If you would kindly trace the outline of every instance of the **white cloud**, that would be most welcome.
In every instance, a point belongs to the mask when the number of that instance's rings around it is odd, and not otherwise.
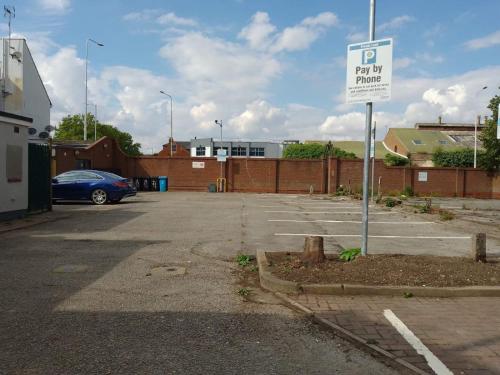
[[[162,25],[186,26],[189,26],[194,27],[198,25],[197,21],[194,20],[189,18],[185,18],[177,16],[173,12],[169,12],[161,15],[156,19],[157,22]]]
[[[247,40],[251,48],[260,50],[264,50],[268,48],[272,41],[270,37],[276,31],[276,27],[270,23],[270,18],[268,14],[264,12],[256,12],[253,16],[250,24],[242,29],[238,36],[239,38]]]
[[[71,0],[38,0],[39,3],[42,8],[47,11],[57,13],[61,13],[65,12],[70,9],[71,4]]]
[[[246,136],[250,136],[257,138],[264,136],[270,136],[271,131],[276,134],[283,133],[282,127],[286,119],[286,116],[280,108],[273,107],[267,102],[263,100],[256,100],[246,106],[246,110],[239,115],[230,119],[229,124],[234,133]]]
[[[433,64],[436,63],[440,63],[444,62],[444,57],[443,57],[439,55],[431,55],[430,53],[426,52],[422,53],[416,53],[416,58],[424,62]]]
[[[215,103],[213,102],[209,102],[207,103],[203,103],[197,106],[193,106],[190,111],[191,117],[196,121],[206,121],[207,119],[211,119],[215,116],[213,116],[216,111],[217,107]]]
[[[407,15],[401,15],[403,16],[398,16],[393,18],[387,22],[381,24],[377,27],[377,31],[380,32],[384,32],[401,28],[404,25],[408,23],[412,22],[416,20],[414,17]]]
[[[337,25],[338,19],[334,13],[329,12],[325,12],[313,17],[309,17],[305,19],[298,25],[286,28],[277,36],[274,44],[271,48],[271,52],[290,51],[306,50],[321,34],[325,32],[327,28]]]
[[[488,48],[496,45],[500,45],[500,30],[497,31],[492,33],[486,36],[468,41],[464,44],[468,50],[475,50],[479,49]]]
[[[362,32],[357,32],[353,33],[349,33],[346,37],[346,40],[350,43],[354,43],[363,42],[368,40],[366,33]]]
[[[403,57],[405,58],[398,58],[394,59],[393,64],[393,68],[394,70],[398,70],[403,69],[411,65],[415,62],[415,60],[407,57]]]
[[[158,17],[158,16],[161,12],[160,10],[156,9],[144,9],[144,10],[137,12],[132,12],[127,14],[123,16],[123,20],[128,21],[148,21],[154,18]]]

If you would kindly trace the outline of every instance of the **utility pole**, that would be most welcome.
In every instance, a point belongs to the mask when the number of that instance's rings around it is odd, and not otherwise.
[[[8,70],[9,58],[11,51],[11,33],[12,31],[11,26],[11,22],[12,18],[15,18],[15,6],[4,6],[4,17],[8,17],[8,35],[7,48],[5,48],[5,41],[2,39],[3,60],[3,69],[2,76],[3,80],[2,89],[2,97],[6,97],[9,93],[7,89]],[[2,99],[2,109],[4,109],[5,105],[4,101]]]
[[[222,144],[223,140],[222,135],[222,129],[223,125],[222,120],[215,120],[215,124],[219,125],[220,127],[220,150],[223,150],[223,146]],[[222,174],[223,168],[223,163],[221,160],[220,165],[220,176],[221,180],[223,178]]]
[[[89,42],[91,42],[95,44],[100,47],[104,46],[103,44],[96,41],[90,38],[86,38],[86,50],[85,71],[85,103],[84,124],[84,140],[87,140],[87,119],[88,99],[88,60]]]
[[[371,126],[373,105],[371,101],[366,104],[365,144],[364,166],[363,179],[363,199],[362,222],[362,242],[361,251],[362,255],[367,255],[368,239],[368,204],[369,196],[368,192],[369,186],[370,153],[371,139]],[[369,30],[369,41],[373,41],[375,38],[375,16],[376,0],[370,0]]]
[[[475,122],[474,135],[474,170],[477,166],[477,129],[480,124],[480,115],[478,115]]]
[[[160,90],[160,92],[170,98],[170,142],[169,140],[170,146],[170,157],[173,157],[173,99],[171,95],[162,90]]]
[[[375,150],[376,130],[376,121],[374,121],[373,134],[373,138],[372,136],[373,142],[373,149],[371,152],[372,158],[372,162],[371,181],[371,199],[373,203],[374,201],[374,181],[375,161],[375,154],[376,148]]]

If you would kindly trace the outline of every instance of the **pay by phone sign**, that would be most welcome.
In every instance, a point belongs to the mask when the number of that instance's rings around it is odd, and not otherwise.
[[[375,41],[348,45],[347,52],[346,102],[350,104],[353,103],[363,103],[390,100],[391,96],[392,72],[392,55],[393,43],[392,39],[384,39]]]

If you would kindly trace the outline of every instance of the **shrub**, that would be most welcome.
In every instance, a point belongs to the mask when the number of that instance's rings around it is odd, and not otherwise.
[[[410,197],[414,196],[414,192],[411,186],[406,186],[403,191],[402,194],[403,195],[408,196],[406,197]]]
[[[446,151],[441,148],[437,148],[433,153],[432,160],[435,166],[440,167],[457,167],[462,168],[473,167],[474,163],[474,150],[471,148],[465,148],[456,150]],[[484,152],[478,151],[477,155],[478,159],[481,157]]]
[[[409,165],[410,161],[409,158],[405,158],[397,155],[387,153],[384,159],[384,163],[388,166],[404,166]]]
[[[443,221],[449,221],[454,219],[455,217],[455,216],[452,212],[445,210],[441,210],[439,211],[440,219]]]
[[[332,157],[350,159],[356,159],[356,154],[334,147],[331,143],[325,145],[321,144],[312,143],[310,144],[296,144],[288,145],[284,151],[283,158],[294,159],[319,159],[328,157]]]

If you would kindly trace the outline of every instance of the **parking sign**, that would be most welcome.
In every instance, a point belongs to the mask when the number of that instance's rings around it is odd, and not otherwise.
[[[392,49],[393,43],[392,39],[384,39],[370,42],[360,43],[348,45],[347,54],[347,69],[346,92],[346,99],[347,103],[361,103],[390,100],[391,96],[392,70]]]

